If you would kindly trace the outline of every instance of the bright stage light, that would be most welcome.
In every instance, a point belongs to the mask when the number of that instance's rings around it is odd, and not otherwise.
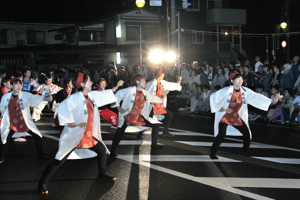
[[[152,51],[149,55],[150,62],[151,61],[154,63],[158,63],[162,61],[164,57],[164,53],[162,51],[156,50],[154,51]]]
[[[165,59],[167,62],[171,62],[170,63],[175,61],[176,57],[176,55],[172,52],[167,52],[165,55]]]

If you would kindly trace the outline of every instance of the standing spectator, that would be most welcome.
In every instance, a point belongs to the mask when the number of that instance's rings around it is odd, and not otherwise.
[[[199,70],[200,74],[200,83],[201,85],[205,85],[209,86],[208,78],[206,74],[203,69],[204,68],[200,68]]]
[[[244,74],[242,75],[243,79],[244,80],[243,85],[247,87],[252,87],[252,76],[249,72],[249,66],[245,65],[244,68]]]
[[[212,87],[212,81],[215,75],[215,72],[214,65],[210,64],[209,66],[208,79],[210,87]]]
[[[148,72],[143,64],[140,71],[140,73],[144,75],[146,80],[149,80]]]
[[[119,89],[125,88],[129,85],[127,85],[128,79],[128,74],[125,70],[125,67],[123,66],[121,66],[121,68],[120,72],[118,76],[118,80],[123,80],[124,82],[123,86]]]
[[[115,62],[111,62],[110,65],[110,69],[113,70],[114,70],[116,77],[118,74],[118,70],[116,64],[115,66]]]
[[[94,74],[93,77],[94,80],[93,81],[95,84],[100,77],[100,75],[97,69],[96,69]]]
[[[296,54],[293,58],[293,64],[291,65],[291,69],[295,82],[298,78],[300,73],[300,71],[299,56],[297,55]]]
[[[282,73],[281,75],[280,70],[275,64],[273,67],[273,71],[274,73],[272,74],[271,81],[271,86],[278,85],[280,84],[281,77]]]
[[[222,89],[225,83],[225,77],[224,77],[222,68],[220,68],[217,70],[217,74],[214,76],[213,81],[212,83],[213,87],[220,86]]]
[[[263,68],[263,72],[262,77],[259,83],[262,85],[264,85],[264,91],[268,93],[270,95],[271,93],[270,88],[271,82],[271,78],[272,74],[269,71],[269,65],[264,65]]]
[[[280,84],[280,91],[283,92],[285,88],[293,88],[294,84],[294,79],[293,75],[291,71],[291,65],[287,63],[283,65],[283,73],[281,77]]]
[[[200,79],[196,74],[195,70],[192,70],[191,72],[191,76],[190,76],[188,81],[190,89],[191,88],[192,88],[191,84],[192,86],[192,83],[196,82],[194,83],[200,84]]]
[[[259,60],[261,60],[260,56],[256,56],[255,59],[255,67],[254,71],[257,72],[259,71],[259,66],[263,65],[263,63]]]
[[[186,70],[186,66],[187,65],[183,64],[181,66],[183,69],[181,72],[182,79],[182,83],[183,85],[187,85],[189,82],[189,73],[187,69]]]

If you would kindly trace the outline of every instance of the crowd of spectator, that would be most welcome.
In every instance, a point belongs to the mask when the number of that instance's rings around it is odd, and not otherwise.
[[[270,98],[278,98],[279,102],[275,105],[271,105],[267,112],[263,112],[251,107],[249,109],[249,121],[259,120],[267,122],[279,122],[292,125],[298,125],[298,115],[300,107],[300,71],[299,56],[295,56],[291,62],[283,65],[271,64],[266,61],[262,62],[260,56],[255,56],[255,62],[251,63],[248,59],[242,62],[239,59],[234,62],[227,63],[223,61],[220,63],[214,64],[204,61],[201,65],[196,61],[190,63],[181,63],[182,91],[170,93],[169,96],[173,97],[168,99],[173,107],[184,113],[210,113],[209,99],[211,94],[216,91],[231,84],[229,77],[233,72],[238,71],[242,76],[244,81],[243,85]],[[31,76],[40,84],[44,83],[42,73],[50,73],[54,83],[60,86],[64,86],[64,80],[67,80],[79,71],[89,74],[94,84],[101,78],[105,79],[107,83],[107,88],[111,88],[117,85],[118,80],[124,80],[123,88],[128,87],[132,76],[137,73],[143,74],[148,82],[153,79],[153,71],[157,68],[162,68],[165,74],[165,80],[175,83],[178,78],[178,67],[173,65],[158,65],[152,66],[148,64],[142,66],[136,65],[130,68],[122,66],[117,66],[113,61],[108,66],[93,70],[93,72],[89,72],[89,69],[85,67],[75,67],[71,68],[69,65],[59,64],[57,69],[53,70],[47,68],[37,69],[31,69]],[[17,68],[8,72],[8,76],[21,78],[25,75],[22,72],[27,69],[26,65],[24,69]],[[0,79],[7,75],[1,70]]]

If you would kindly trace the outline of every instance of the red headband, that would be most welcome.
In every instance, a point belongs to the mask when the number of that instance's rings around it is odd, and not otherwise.
[[[82,80],[83,80],[84,73],[79,72],[78,77],[76,83],[76,88],[79,88],[81,85]]]
[[[23,85],[23,84],[22,80],[16,77],[17,78],[14,78],[10,79],[10,84],[14,84],[12,83],[16,80],[20,80],[22,85]]]
[[[241,74],[239,72],[235,72],[230,76],[230,80],[232,80],[234,76]]]
[[[162,69],[160,69],[157,75],[158,78],[162,73]]]

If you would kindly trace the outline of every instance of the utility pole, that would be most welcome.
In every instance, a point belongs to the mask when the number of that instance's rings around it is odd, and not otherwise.
[[[171,0],[171,32],[177,31],[176,30],[176,23],[177,25],[176,21],[177,17],[176,16],[177,12],[176,5],[176,0]],[[176,35],[174,34],[172,34],[171,39],[171,44],[172,50],[175,50],[177,45],[175,44],[177,43],[176,39]]]

